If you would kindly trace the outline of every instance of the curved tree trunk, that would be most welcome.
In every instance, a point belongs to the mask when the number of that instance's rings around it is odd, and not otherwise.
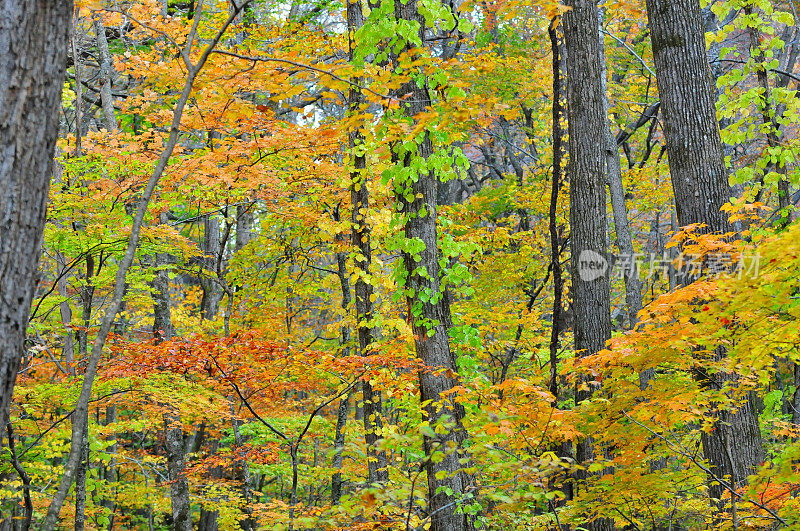
[[[65,71],[68,36],[73,5],[71,0],[60,1],[34,0],[22,2],[15,0],[0,0],[0,232],[3,236],[0,240],[0,420],[8,416],[12,392],[19,367],[32,300],[37,283],[37,272],[59,120],[59,107]]]
[[[235,17],[235,13],[228,18],[217,33],[205,47],[196,63],[192,64],[188,59],[195,43],[202,5],[201,1],[197,7],[198,15],[189,35],[184,50],[184,57],[188,73],[179,98],[174,107],[173,116],[168,138],[157,163],[144,189],[135,214],[125,254],[120,261],[114,284],[114,290],[99,330],[95,338],[82,383],[81,390],[72,419],[71,448],[58,489],[51,502],[41,529],[48,531],[56,528],[61,510],[74,479],[80,456],[80,442],[84,431],[88,429],[88,410],[92,387],[102,352],[116,316],[120,309],[125,287],[125,276],[134,259],[144,218],[152,195],[167,165],[177,143],[183,111],[191,93],[193,83],[211,53],[220,41],[225,31]],[[244,0],[239,9],[251,1]]]

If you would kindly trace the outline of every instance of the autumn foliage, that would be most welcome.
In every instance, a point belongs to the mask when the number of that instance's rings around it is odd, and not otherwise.
[[[176,485],[185,480],[190,521],[200,529],[430,529],[434,519],[426,467],[456,455],[460,469],[437,477],[469,485],[446,506],[477,529],[595,529],[599,521],[618,529],[770,529],[800,527],[800,224],[794,221],[796,196],[780,195],[796,185],[797,127],[796,29],[789,4],[733,0],[714,3],[718,28],[706,35],[719,64],[717,105],[735,197],[724,209],[736,230],[725,235],[677,225],[643,1],[608,2],[602,13],[611,130],[619,143],[629,224],[645,305],[635,321],[628,314],[621,257],[608,265],[614,333],[604,350],[588,355],[575,349],[569,246],[569,173],[553,195],[553,53],[546,29],[566,8],[552,1],[417,2],[425,40],[392,2],[358,2],[358,25],[346,13],[355,3],[121,2],[83,2],[77,7],[38,285],[0,466],[0,518],[21,530],[29,513],[34,530],[52,503],[71,445],[71,418],[91,355],[100,359],[92,391],[85,465],[59,514],[63,529],[175,529]],[[90,347],[108,309],[137,208],[167,140],[188,67],[241,6],[194,82],[180,122],[179,139],[147,209],[119,314],[102,353]],[[703,439],[747,403],[755,407],[766,459],[746,477],[716,477],[703,453]],[[413,292],[409,277],[425,278],[424,242],[405,236],[405,227],[428,216],[435,216],[440,293]],[[420,335],[446,325],[453,366],[430,366],[417,351]],[[415,183],[429,174],[436,178],[436,202],[409,214]],[[427,90],[432,100],[424,111],[408,117],[410,83]],[[555,264],[565,276],[560,318],[553,319]],[[422,402],[420,380],[429,375],[450,387]],[[421,308],[446,304],[450,323],[430,322]],[[574,454],[578,443],[589,439],[596,449],[592,460],[582,461]],[[110,128],[100,92],[108,83],[116,128]],[[113,68],[104,71],[98,31],[106,37]],[[617,226],[609,227],[608,247],[616,254]],[[709,498],[710,484],[722,487],[722,499]],[[376,462],[384,465],[377,481],[369,475]],[[429,140],[433,154],[416,155]]]

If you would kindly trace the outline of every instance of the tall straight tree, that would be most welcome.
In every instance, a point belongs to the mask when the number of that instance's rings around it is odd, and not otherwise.
[[[721,208],[732,195],[728,184],[718,123],[716,117],[711,72],[707,60],[701,10],[697,0],[646,0],[662,113],[667,154],[679,225],[703,223],[707,232],[722,233],[731,231],[732,227]],[[757,414],[751,397],[734,412],[723,412],[711,432],[702,435],[703,448],[713,474],[720,478],[727,476],[735,483],[742,482],[764,458]],[[719,373],[697,375],[706,387],[720,388],[736,375]],[[712,480],[709,491],[711,498],[721,499],[724,487]],[[725,355],[720,347],[717,356]]]
[[[408,247],[401,253],[405,269],[405,287],[407,295],[407,309],[413,332],[416,352],[424,366],[420,372],[420,396],[430,426],[440,425],[435,434],[424,435],[425,465],[428,483],[428,511],[432,531],[463,531],[475,528],[470,517],[459,510],[459,505],[472,495],[473,477],[462,470],[470,466],[461,462],[460,448],[464,440],[463,408],[446,395],[459,384],[453,373],[457,370],[455,355],[449,344],[449,329],[452,325],[449,300],[441,281],[441,254],[438,248],[437,223],[437,200],[438,178],[436,172],[426,164],[434,153],[431,136],[426,130],[417,138],[406,138],[393,146],[393,156],[402,170],[394,182],[396,198],[402,209],[405,238],[417,252],[409,252]],[[416,35],[407,35],[400,54],[418,54],[415,50],[424,40],[425,19],[419,11],[417,0],[394,0],[394,15],[397,22],[416,29]],[[398,89],[397,94],[407,120],[414,120],[419,114],[430,110],[431,100],[427,82],[419,83],[414,75]],[[401,67],[396,55],[394,67],[399,71]]]
[[[367,158],[363,148],[364,136],[358,128],[354,128],[349,135],[349,147],[352,152],[352,168],[350,172],[351,182],[350,191],[352,206],[352,240],[358,250],[358,257],[355,261],[358,275],[354,285],[357,326],[358,351],[361,356],[369,356],[374,353],[375,331],[372,324],[374,288],[370,279],[370,270],[372,263],[371,227],[367,218],[370,202],[370,192],[368,187]],[[368,466],[368,481],[372,483],[388,481],[388,465],[386,453],[377,448],[383,423],[383,409],[381,393],[375,390],[369,380],[365,379],[361,384],[363,403],[363,417]],[[348,2],[347,10],[350,62],[354,59],[356,33],[364,24],[361,1]],[[363,104],[364,99],[359,88],[355,85],[350,88],[348,99],[348,112],[355,115]],[[370,4],[370,9],[378,6]]]
[[[610,289],[606,245],[606,227],[605,150],[607,145],[604,97],[602,51],[598,29],[598,12],[596,4],[591,0],[573,0],[567,3],[571,8],[563,17],[564,40],[566,48],[567,102],[570,194],[570,238],[572,293],[574,313],[574,344],[579,356],[591,355],[603,349],[611,334]],[[576,445],[576,460],[580,463],[592,462],[595,454],[591,437]],[[586,524],[591,530],[613,528],[612,522],[605,519],[598,519]],[[576,404],[588,398],[591,391],[577,389]]]
[[[604,9],[600,9],[598,13],[601,74],[600,78],[603,101],[603,112],[606,117],[605,124],[606,143],[605,147],[606,179],[610,195],[618,247],[622,257],[626,304],[628,313],[628,326],[633,329],[638,319],[638,312],[643,308],[642,295],[642,285],[634,259],[635,253],[626,203],[618,144],[612,131],[609,119],[609,103],[607,81],[605,46],[603,40],[602,27],[604,15]]]
[[[71,0],[60,1],[40,0],[21,2],[14,0],[0,0],[0,235],[0,369],[0,422],[4,422],[9,412],[11,395],[19,368],[32,299],[37,282],[37,270],[59,122],[59,107],[66,65],[66,52],[73,4]]]

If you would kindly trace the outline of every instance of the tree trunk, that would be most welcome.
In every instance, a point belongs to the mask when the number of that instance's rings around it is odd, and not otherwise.
[[[642,285],[636,265],[635,254],[625,199],[625,191],[622,179],[619,150],[615,135],[612,132],[608,118],[609,114],[605,48],[601,29],[599,35],[602,95],[603,101],[603,111],[605,118],[605,158],[606,176],[610,195],[617,242],[621,257],[621,262],[626,294],[626,303],[628,315],[628,327],[633,328],[638,320],[638,312],[643,308]],[[602,16],[603,10],[600,10],[599,22],[602,28]]]
[[[86,479],[89,465],[88,458],[89,452],[87,432],[84,432],[84,436],[81,443],[82,447],[82,456],[76,476],[75,499],[75,508],[74,531],[83,531],[85,527],[86,484]]]
[[[393,156],[403,167],[405,178],[396,177],[393,184],[397,202],[402,208],[404,235],[407,242],[420,245],[411,252],[406,248],[400,251],[406,273],[404,288],[407,294],[407,311],[414,337],[416,353],[424,365],[419,375],[421,400],[431,427],[443,424],[434,435],[426,434],[423,439],[428,487],[428,511],[432,531],[461,531],[475,528],[471,518],[459,510],[462,504],[469,504],[476,488],[473,476],[462,471],[470,464],[460,464],[459,459],[468,458],[461,449],[465,436],[462,420],[464,416],[463,407],[442,396],[459,384],[454,374],[457,369],[456,359],[449,345],[448,328],[451,324],[449,300],[441,283],[440,256],[437,233],[437,176],[434,170],[415,171],[421,161],[427,161],[434,153],[432,141],[427,130],[415,139],[405,139],[393,146]],[[406,116],[412,119],[420,113],[429,110],[431,103],[427,82],[420,86],[413,80],[402,85],[397,93]],[[395,0],[395,18],[418,25],[418,37],[422,42],[425,23],[418,10],[417,0]],[[407,41],[402,51],[413,55],[414,44]]]
[[[204,268],[206,271],[201,277],[201,284],[203,292],[201,303],[201,315],[203,319],[213,320],[216,316],[219,310],[219,306],[221,299],[221,290],[215,279],[216,277],[216,264],[220,251],[220,227],[219,220],[211,215],[204,217],[204,236],[202,249],[204,253]]]
[[[181,421],[179,412],[167,404],[163,404],[167,409],[163,416],[164,424],[165,445],[170,483],[170,491],[173,525],[173,531],[192,531],[192,524],[188,482],[185,469],[185,453],[183,427]],[[153,300],[154,314],[153,332],[156,342],[169,340],[175,334],[171,319],[168,271],[160,266],[168,264],[168,256],[164,254],[157,254],[153,264],[156,270],[156,275],[152,283],[154,290],[152,296]],[[161,214],[161,222],[166,221],[166,214]]]
[[[345,432],[349,410],[349,403],[352,393],[349,392],[341,398],[337,411],[337,419],[334,438],[334,456],[332,460],[332,467],[334,470],[331,481],[331,506],[339,505],[341,496],[343,484],[341,470],[343,462],[343,452],[345,441]]]
[[[179,415],[172,411],[168,411],[164,416],[165,443],[170,481],[170,491],[173,525],[173,531],[193,531],[188,481],[185,469],[185,456],[183,427]]]
[[[373,286],[370,280],[370,268],[372,263],[371,240],[371,228],[367,220],[370,196],[366,167],[366,155],[363,149],[364,136],[357,129],[349,133],[349,147],[352,153],[351,184],[350,192],[352,205],[352,239],[358,250],[359,258],[355,260],[357,275],[354,288],[359,355],[364,356],[371,356],[374,339],[374,330],[370,322],[373,318]],[[361,383],[364,425],[368,467],[368,482],[372,484],[378,482],[384,483],[388,481],[388,463],[385,452],[377,450],[383,419],[383,406],[380,392],[375,391],[369,381],[365,379]],[[355,44],[352,40],[356,31],[364,24],[361,1],[348,2],[347,19],[350,42],[350,59],[352,62]],[[356,87],[351,87],[348,97],[348,106],[351,113],[358,113],[363,100],[360,90]]]
[[[0,420],[9,415],[11,397],[24,347],[24,339],[38,277],[37,273],[55,146],[59,123],[59,106],[63,84],[72,2],[0,0],[0,235],[0,321]]]
[[[337,414],[337,418],[334,437],[334,455],[332,461],[333,474],[331,480],[331,505],[339,505],[342,491],[342,478],[341,469],[343,461],[343,453],[345,441],[345,433],[349,409],[349,403],[352,393],[351,391],[340,399]],[[336,254],[337,266],[337,273],[340,283],[342,294],[341,307],[347,314],[352,300],[352,295],[346,263],[346,253],[339,250]],[[347,326],[340,326],[341,338],[341,355],[345,356],[349,355],[351,338],[351,329]],[[334,211],[334,220],[339,223],[341,219],[338,207]],[[336,236],[340,243],[344,243],[345,237],[344,234]]]
[[[560,338],[561,329],[560,324],[563,307],[562,298],[564,286],[561,263],[561,239],[560,228],[557,223],[558,207],[558,197],[561,189],[563,178],[563,130],[561,122],[563,115],[563,96],[562,92],[563,78],[561,74],[562,50],[558,35],[557,24],[558,19],[554,18],[551,22],[548,31],[551,43],[553,83],[552,114],[553,169],[548,219],[554,297],[552,308],[552,314],[551,333],[549,345],[550,375],[549,389],[557,405],[559,396],[558,367],[558,355],[560,348]]]
[[[217,531],[219,527],[218,528],[218,523],[219,511],[210,511],[206,510],[201,512],[201,514],[198,525],[198,531]]]
[[[590,0],[573,0],[567,4],[572,8],[564,16],[564,36],[566,49],[567,100],[570,194],[570,235],[572,294],[574,313],[574,343],[577,356],[591,355],[604,348],[606,341],[611,338],[610,289],[606,243],[606,196],[605,183],[606,155],[608,151],[607,120],[605,110],[602,78],[604,70],[602,63],[603,56],[598,29],[599,21],[596,4]],[[593,441],[589,438],[576,444],[576,461],[587,466],[596,457]],[[613,529],[613,521],[600,518],[584,524],[589,530]],[[593,391],[579,388],[586,384],[579,384],[575,397],[576,404],[590,397]]]
[[[706,56],[703,26],[698,0],[648,0],[647,5],[663,122],[663,126],[671,178],[675,195],[678,221],[681,226],[696,223],[706,223],[708,232],[726,232],[732,230],[727,218],[719,209],[729,200],[731,193],[728,184],[716,115],[711,75]]]
[[[254,221],[254,216],[252,211],[255,205],[240,205],[236,207],[236,224],[235,247],[237,252],[247,245],[252,240],[253,236],[252,228]]]
[[[57,491],[53,497],[41,528],[46,531],[56,529],[61,509],[74,479],[80,456],[80,441],[84,431],[88,429],[88,409],[93,384],[102,352],[109,333],[120,309],[125,288],[125,276],[135,257],[144,218],[153,192],[167,166],[178,140],[181,120],[185,106],[190,96],[195,79],[233,19],[233,15],[227,19],[213,38],[206,45],[196,63],[185,61],[188,72],[180,95],[173,109],[173,116],[167,140],[156,165],[144,189],[135,214],[125,253],[120,261],[114,284],[114,291],[93,344],[91,354],[87,364],[79,397],[72,417],[71,444],[70,452]],[[198,26],[194,25],[190,31],[184,49],[184,57],[191,57],[191,51],[194,45]],[[202,8],[202,2],[198,7],[198,15]],[[250,1],[246,0],[239,8]],[[0,20],[6,21],[1,15]]]
[[[732,195],[728,183],[714,102],[714,92],[706,52],[702,18],[698,0],[646,0],[662,112],[665,140],[672,183],[675,197],[678,223],[682,226],[695,223],[706,223],[706,232],[721,233],[731,231],[732,227],[721,208]],[[764,458],[756,410],[750,397],[735,413],[725,412],[718,418],[711,433],[702,435],[703,449],[713,474],[720,478],[727,476],[739,485]],[[730,374],[695,374],[704,386],[718,388],[737,376]],[[713,498],[723,499],[723,487],[711,480],[708,494]],[[718,347],[717,356],[724,356],[724,350]],[[684,277],[684,285],[691,280]]]
[[[115,117],[114,100],[112,93],[113,73],[114,71],[112,59],[109,49],[104,26],[96,13],[93,18],[93,23],[100,67],[99,75],[101,104],[103,112],[103,121],[105,129],[109,132],[116,132],[118,125]]]

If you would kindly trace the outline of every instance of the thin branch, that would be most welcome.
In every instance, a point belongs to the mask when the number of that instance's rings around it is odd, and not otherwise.
[[[711,477],[713,481],[717,482],[729,491],[739,499],[752,504],[764,510],[784,526],[788,526],[787,522],[778,515],[771,509],[765,505],[757,501],[738,493],[733,485],[719,477],[703,464],[697,460],[695,456],[686,451],[680,443],[674,443],[659,433],[640,422],[634,419],[626,412],[622,411],[623,415],[632,422],[648,431],[652,435],[666,443],[668,447],[680,455],[688,459],[699,468]]]
[[[254,62],[274,62],[292,65],[302,69],[307,69],[332,78],[339,81],[343,82],[360,90],[368,92],[382,99],[391,101],[397,99],[389,95],[381,94],[367,87],[362,86],[357,83],[337,75],[326,70],[302,63],[289,60],[269,57],[265,57],[249,56],[233,52],[221,50],[215,50],[214,53],[233,57]]]
[[[93,384],[102,352],[114,321],[120,309],[125,289],[127,272],[135,257],[145,216],[154,191],[166,168],[177,144],[184,109],[192,92],[194,82],[208,58],[240,11],[250,0],[246,0],[240,8],[233,10],[203,51],[196,65],[191,65],[178,100],[173,108],[173,115],[168,138],[144,190],[134,218],[126,251],[120,262],[115,279],[114,289],[110,306],[104,317],[99,331],[94,341],[75,410],[76,416],[72,423],[71,448],[58,489],[50,504],[44,521],[41,528],[47,531],[53,531],[58,524],[60,512],[75,477],[78,465],[81,459],[82,440],[88,427],[88,406]],[[197,23],[185,45],[184,56],[189,57],[195,39]],[[201,10],[202,0],[197,5],[197,11]]]
[[[654,71],[647,64],[641,56],[629,45],[623,40],[614,35],[601,27],[601,32],[610,37],[629,51],[640,63],[647,71],[652,77],[657,77]]]
[[[44,431],[40,433],[34,441],[25,448],[19,456],[21,458],[30,450],[35,447],[42,438],[61,423],[71,417],[76,409],[73,409],[59,419]],[[134,390],[130,388],[131,389],[117,390],[96,398],[89,401],[91,403],[97,402],[114,395],[127,393]]]
[[[25,531],[29,530],[33,514],[33,506],[30,494],[30,477],[21,465],[16,454],[15,439],[12,423],[8,419],[6,425],[10,452],[13,466],[22,481],[24,503],[25,507],[25,518],[22,523],[22,530]]]
[[[228,382],[232,387],[244,405],[257,420],[286,442],[290,442],[289,438],[282,432],[276,428],[262,417],[253,409],[248,400],[242,393],[239,387],[227,374],[219,364],[215,357],[211,356],[211,359],[224,378],[228,380]]]
[[[176,48],[180,50],[181,46],[171,37],[167,33],[141,21],[127,12],[117,9],[103,8],[101,11],[116,13],[120,14],[134,22],[134,23],[151,31],[163,37]]]
[[[316,408],[311,414],[305,427],[297,438],[296,445],[298,445],[310,427],[311,424],[317,413],[337,399],[350,391],[360,380],[360,377],[367,372],[364,371],[346,388]]]

